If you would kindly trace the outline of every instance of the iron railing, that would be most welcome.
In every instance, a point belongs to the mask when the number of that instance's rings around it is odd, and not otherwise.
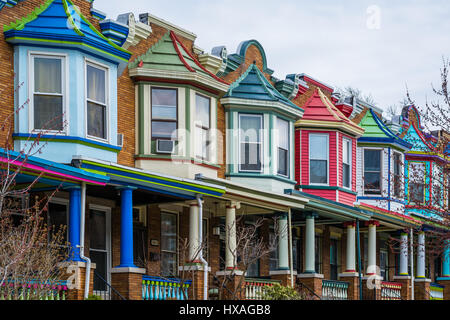
[[[308,286],[302,282],[298,279],[297,280],[296,285],[296,289],[297,291],[300,295],[303,300],[322,300],[321,296],[315,293],[313,289],[312,289]]]
[[[95,290],[93,291],[94,295],[99,296],[100,296],[101,300],[127,300],[113,287],[98,273],[94,270],[94,282],[96,282],[101,288],[101,290]]]
[[[322,300],[348,300],[348,291],[349,283],[347,282],[342,281],[326,280],[322,280]]]
[[[189,300],[188,290],[192,283],[191,279],[183,282],[179,279],[173,278],[167,278],[148,276],[142,276],[142,300]]]

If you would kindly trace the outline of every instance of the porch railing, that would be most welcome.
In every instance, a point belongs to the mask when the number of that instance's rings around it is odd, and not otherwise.
[[[180,279],[170,278],[171,279],[166,278],[149,276],[143,276],[142,281],[142,300],[188,300],[188,290],[191,285],[192,281],[188,280],[183,283],[182,284]]]
[[[122,295],[103,278],[98,272],[94,270],[94,289],[95,287],[95,282],[99,282],[101,287],[102,287],[102,290],[94,290],[93,292],[94,294],[99,296],[103,300],[126,300]]]
[[[44,281],[32,280],[28,281],[14,280],[5,280],[0,289],[0,300],[66,300],[67,292],[67,282],[58,280],[52,281]]]
[[[246,278],[245,281],[245,299],[248,300],[260,300],[262,297],[265,288],[272,286],[276,284],[281,284],[281,281],[273,280],[260,279]]]
[[[430,286],[430,300],[443,300],[444,296],[443,297],[444,286],[435,283],[431,283]]]
[[[349,283],[347,282],[342,281],[326,280],[322,280],[322,300],[348,300],[348,289]]]
[[[380,285],[381,285],[380,299],[383,300],[401,300],[401,292],[402,284],[400,283],[382,281]]]

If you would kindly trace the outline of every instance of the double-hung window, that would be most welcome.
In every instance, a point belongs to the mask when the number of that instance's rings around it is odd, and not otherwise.
[[[310,134],[309,137],[310,166],[310,184],[328,184],[328,154],[329,156],[328,147],[328,135],[320,134]]]
[[[87,136],[104,140],[108,140],[108,123],[107,119],[108,115],[107,100],[107,69],[88,63],[86,64],[87,87]]]
[[[203,160],[209,160],[209,151],[210,139],[209,137],[211,125],[211,99],[202,95],[196,94],[196,121],[195,125],[196,131],[196,156]]]
[[[172,139],[177,129],[177,108],[178,96],[177,89],[163,88],[151,88],[151,109],[152,118],[151,129],[152,139]]]
[[[381,150],[371,149],[364,149],[364,194],[375,195],[381,195]]]
[[[59,131],[63,130],[64,98],[64,76],[65,72],[64,63],[64,57],[50,56],[32,55],[32,69],[34,74],[34,78],[32,82],[33,120],[33,126],[35,130],[46,130]]]
[[[246,171],[261,172],[262,168],[262,131],[263,125],[262,123],[263,119],[262,115],[246,114],[239,114],[239,140],[240,144],[239,171]]]
[[[394,162],[393,167],[393,177],[394,197],[399,198],[401,198],[402,182],[402,174],[401,170],[402,164],[402,157],[400,153],[394,152],[393,159]]]
[[[178,274],[177,267],[178,262],[177,249],[177,215],[172,213],[161,212],[161,272],[162,276],[174,277]]]
[[[289,177],[289,136],[290,138],[289,131],[289,122],[283,119],[277,118],[278,142],[278,169],[277,173],[284,176]]]
[[[343,162],[342,169],[343,179],[342,184],[343,182],[343,187],[347,188],[351,188],[351,179],[352,173],[351,175],[352,169],[351,163],[352,161],[352,141],[349,139],[344,138],[343,141]]]
[[[409,186],[408,195],[409,193],[409,202],[412,204],[425,204],[425,164],[421,162],[409,162],[409,181],[408,179]]]

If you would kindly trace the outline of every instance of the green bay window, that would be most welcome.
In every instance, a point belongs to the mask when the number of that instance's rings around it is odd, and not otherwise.
[[[95,66],[91,64],[87,64],[86,68],[87,82],[87,132],[88,136],[105,140],[108,140],[107,125],[107,119],[108,115],[107,104],[107,92],[106,88],[107,78],[107,73],[106,69]]]
[[[381,150],[371,149],[364,149],[364,194],[375,195],[381,195],[381,178],[382,180],[381,171]]]
[[[289,136],[290,138],[289,131],[289,122],[279,118],[277,118],[278,142],[278,167],[277,174],[288,177],[289,175]]]
[[[263,116],[254,114],[239,114],[239,119],[239,171],[244,172],[262,172],[262,142]]]
[[[211,124],[211,99],[200,94],[196,94],[196,119],[195,123],[196,137],[196,157],[197,157],[203,160],[209,160],[209,153],[210,137],[209,139]]]
[[[322,134],[310,134],[309,137],[310,168],[310,184],[328,184],[328,135]]]
[[[177,129],[177,122],[178,118],[177,116],[178,94],[177,89],[159,88],[151,88],[151,116],[152,120],[151,125],[151,133],[152,139],[172,139]]]
[[[32,83],[33,100],[33,125],[35,130],[46,130],[59,131],[63,130],[64,96],[64,63],[65,59],[62,57],[32,55],[32,68],[34,75]]]

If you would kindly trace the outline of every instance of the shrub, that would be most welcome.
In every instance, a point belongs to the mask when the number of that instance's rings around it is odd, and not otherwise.
[[[275,284],[275,285],[268,287],[266,287],[263,294],[262,295],[261,299],[264,300],[301,300],[301,296],[299,294],[294,288],[282,286],[279,284]]]

